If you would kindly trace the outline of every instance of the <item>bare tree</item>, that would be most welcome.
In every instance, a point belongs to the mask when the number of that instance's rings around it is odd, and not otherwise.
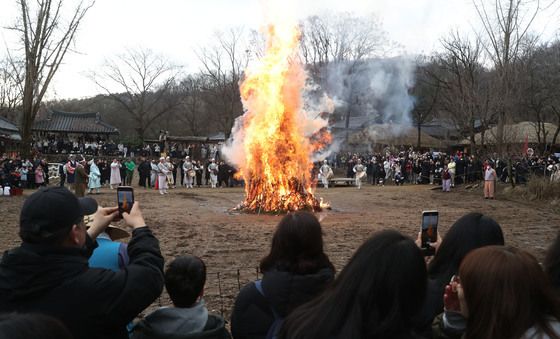
[[[417,61],[418,66],[416,70],[416,82],[412,92],[416,99],[414,107],[412,111],[412,116],[417,128],[418,135],[417,140],[417,148],[420,149],[421,145],[421,133],[422,125],[432,120],[437,110],[437,107],[440,89],[440,83],[435,80],[430,74],[435,73],[431,68],[437,67],[437,63],[420,58]]]
[[[302,22],[302,39],[300,47],[302,58],[315,82],[319,84],[329,92],[328,74],[336,69],[344,79],[346,91],[343,98],[338,98],[346,102],[345,119],[345,126],[347,130],[346,139],[348,139],[349,133],[350,117],[355,114],[354,110],[362,95],[359,88],[354,87],[355,81],[354,77],[364,65],[365,60],[385,54],[389,45],[388,40],[377,17],[373,15],[361,16],[350,13],[337,13],[327,12],[317,16],[311,16]]]
[[[473,149],[477,147],[475,137],[477,125],[487,126],[493,118],[493,92],[490,78],[483,66],[481,42],[477,39],[473,41],[462,36],[457,32],[453,32],[448,37],[441,40],[444,52],[437,57],[437,63],[439,67],[426,69],[436,85],[440,88],[438,106],[444,115],[452,121],[462,136],[468,138]]]
[[[54,76],[58,70],[64,58],[75,38],[78,28],[89,9],[93,6],[95,0],[87,1],[79,1],[77,5],[70,13],[69,20],[63,17],[63,13],[67,12],[63,5],[63,0],[16,0],[20,10],[17,23],[8,28],[19,35],[23,49],[19,50],[15,48],[8,50],[9,56],[15,72],[19,60],[25,60],[25,71],[18,75],[17,82],[23,84],[22,99],[22,113],[20,122],[22,141],[22,151],[24,155],[29,153],[32,136],[32,127],[43,98]]]
[[[21,106],[22,93],[23,93],[21,85],[17,80],[22,71],[22,63],[14,64],[7,58],[0,61],[0,115],[11,120],[15,118],[15,111],[17,107]]]
[[[243,72],[247,66],[250,51],[244,40],[244,34],[243,29],[238,28],[223,32],[217,32],[215,36],[215,44],[203,48],[196,52],[201,64],[201,73],[204,78],[204,89],[207,107],[211,114],[215,119],[227,139],[229,137],[235,119],[243,113],[243,109],[240,96],[239,85]]]
[[[336,13],[328,12],[318,16],[311,16],[302,22],[302,31],[301,54],[305,63],[313,67],[322,66],[332,62],[357,61],[379,55],[384,53],[388,45],[386,34],[382,29],[379,19],[375,15],[361,16],[350,13]]]
[[[498,80],[496,114],[497,112],[497,133],[496,137],[498,149],[501,153],[505,153],[504,144],[504,127],[512,119],[508,113],[512,111],[516,103],[515,96],[515,88],[511,86],[514,82],[514,65],[519,59],[521,55],[533,22],[541,10],[543,0],[472,0],[474,4],[483,28],[483,32],[480,36],[484,48],[491,61]]]
[[[111,60],[107,60],[103,67],[103,71],[99,73],[93,72],[90,78],[127,112],[136,124],[135,128],[140,142],[144,140],[149,129],[156,120],[163,118],[179,104],[177,97],[174,93],[175,81],[180,71],[179,67],[171,64],[168,60],[145,49],[129,50]]]
[[[179,83],[180,100],[180,104],[178,107],[178,117],[187,124],[191,134],[195,136],[200,136],[203,131],[207,130],[203,123],[208,120],[207,113],[205,109],[204,91],[205,85],[203,76],[197,74],[193,75],[189,75]]]
[[[552,44],[544,44],[528,51],[519,66],[521,75],[518,80],[518,85],[521,89],[521,98],[522,106],[526,111],[525,117],[533,124],[536,134],[540,149],[543,153],[549,150],[549,146],[557,141],[553,136],[557,137],[560,126],[552,133],[546,126],[547,123],[552,122],[560,123],[557,108],[560,101],[560,43],[556,42]]]

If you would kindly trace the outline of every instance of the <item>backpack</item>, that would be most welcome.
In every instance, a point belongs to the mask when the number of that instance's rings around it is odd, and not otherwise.
[[[283,324],[284,320],[276,311],[272,306],[273,305],[269,305],[274,317],[274,320],[272,324],[269,328],[266,335],[265,339],[275,339],[278,337],[278,333]],[[255,286],[260,294],[266,299],[267,298],[262,287],[262,280],[259,280],[255,281]]]

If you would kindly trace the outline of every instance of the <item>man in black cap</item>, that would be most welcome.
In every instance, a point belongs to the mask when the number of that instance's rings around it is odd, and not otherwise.
[[[129,265],[117,272],[109,270],[88,268],[88,259],[96,245],[95,239],[118,214],[117,208],[99,208],[92,198],[77,198],[66,188],[52,187],[39,190],[27,198],[21,210],[20,223],[20,236],[23,242],[19,247],[5,252],[0,263],[0,312],[24,312],[43,313],[59,319],[66,325],[75,338],[85,339],[104,338],[127,338],[125,327],[134,317],[153,302],[161,293],[163,286],[163,262],[158,241],[146,226],[137,202],[133,206],[130,214],[123,213],[124,222],[133,229],[132,237],[128,245]],[[83,222],[84,215],[96,213],[88,231]]]

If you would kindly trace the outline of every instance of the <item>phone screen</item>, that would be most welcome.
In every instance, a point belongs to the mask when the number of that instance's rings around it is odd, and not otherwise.
[[[123,211],[124,212],[130,213],[132,206],[134,202],[134,198],[133,189],[130,187],[120,187],[117,189],[117,193],[118,203],[119,212],[122,216]]]
[[[437,229],[439,214],[437,211],[427,211],[422,213],[422,248],[428,248],[431,241],[433,243],[437,241]]]

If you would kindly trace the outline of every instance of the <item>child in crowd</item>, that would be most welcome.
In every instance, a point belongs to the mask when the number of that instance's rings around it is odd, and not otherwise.
[[[24,166],[19,169],[20,177],[20,182],[21,188],[28,188],[28,179],[27,177],[29,172],[26,166]]]
[[[201,338],[209,338],[226,339],[231,337],[225,328],[225,320],[220,316],[208,313],[203,298],[204,287],[206,280],[206,267],[202,259],[188,255],[176,258],[169,265],[165,273],[165,283],[166,289],[173,303],[173,307],[166,307],[156,310],[135,326],[131,339],[158,339],[171,338],[178,339]]]

